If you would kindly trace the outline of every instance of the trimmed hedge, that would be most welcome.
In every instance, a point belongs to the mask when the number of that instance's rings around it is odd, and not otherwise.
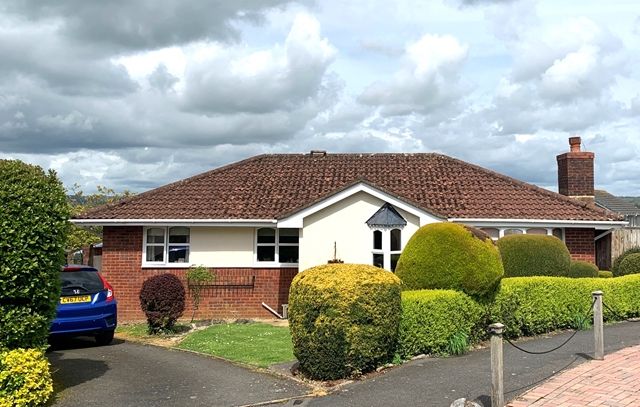
[[[37,348],[45,345],[60,293],[59,273],[65,259],[64,251],[68,229],[69,209],[64,188],[53,171],[44,172],[42,168],[14,160],[0,160],[0,201],[2,205],[0,212],[0,348]]]
[[[183,285],[179,278],[172,274],[167,273],[154,276],[144,281],[140,293],[140,301],[141,307],[147,317],[149,333],[170,332],[178,318],[182,317],[185,307],[185,290]]]
[[[613,273],[610,271],[603,270],[599,270],[598,273],[598,277],[603,278],[611,278],[613,277]]]
[[[364,373],[392,360],[396,350],[401,312],[400,280],[393,274],[373,266],[353,264],[328,264],[311,268],[296,275],[291,284],[289,299],[289,323],[295,355],[299,362],[299,369],[311,379],[332,380]]]
[[[49,364],[42,350],[36,349],[25,349],[19,348],[13,350],[0,352],[0,407],[29,406],[37,406],[45,404],[53,392],[52,378],[49,369]]]
[[[571,260],[569,251],[563,242],[555,237],[542,235],[509,235],[498,240],[497,242],[504,267],[504,277],[538,276],[568,276],[570,272]]]
[[[604,314],[605,320],[614,320],[640,316],[640,275],[631,275],[623,277],[607,279],[599,278],[585,278],[577,279],[557,277],[528,277],[506,278],[501,281],[501,285],[490,308],[490,320],[505,324],[505,334],[511,337],[525,335],[534,335],[558,329],[575,327],[576,319],[586,314],[591,306],[591,292],[601,289],[604,293],[603,301],[616,312],[614,314],[605,307]]]
[[[583,261],[571,261],[570,271],[568,277],[576,278],[589,277],[598,277],[598,270],[597,266],[589,262]]]
[[[461,292],[450,290],[422,290],[418,291],[406,291],[402,293],[402,317],[400,325],[399,353],[401,357],[406,358],[420,354],[447,354],[449,342],[456,335],[462,334],[473,342],[484,327],[480,326],[484,313],[484,308],[470,297]]]
[[[627,250],[615,259],[613,263],[611,271],[612,271],[613,275],[617,277],[623,275],[619,270],[621,262],[629,255],[637,253],[640,253],[640,247],[635,247]]]
[[[640,253],[631,253],[626,255],[619,265],[618,270],[618,275],[622,276],[627,275],[640,273]]]
[[[462,291],[470,295],[485,296],[494,290],[503,274],[503,269],[499,253],[495,245],[488,235],[476,229],[453,223],[444,222],[426,225],[422,227],[410,238],[399,259],[395,274],[402,280],[404,290],[437,289],[450,289]]]

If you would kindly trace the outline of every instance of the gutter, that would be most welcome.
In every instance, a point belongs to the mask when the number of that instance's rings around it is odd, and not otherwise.
[[[594,221],[572,220],[527,219],[511,219],[489,218],[449,218],[448,221],[456,223],[470,224],[474,226],[500,226],[507,227],[528,226],[553,227],[594,228],[621,228],[629,224],[625,221]]]
[[[71,219],[70,221],[74,224],[82,226],[146,226],[150,225],[167,226],[188,226],[192,225],[205,226],[239,226],[248,227],[271,226],[276,224],[278,220],[272,219]]]

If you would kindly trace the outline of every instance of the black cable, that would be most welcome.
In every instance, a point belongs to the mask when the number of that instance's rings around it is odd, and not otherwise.
[[[617,313],[614,309],[609,306],[603,301],[603,303],[604,307],[612,313],[617,319],[621,321],[634,322],[639,322],[640,320],[636,319],[632,320],[633,319],[626,318]]]

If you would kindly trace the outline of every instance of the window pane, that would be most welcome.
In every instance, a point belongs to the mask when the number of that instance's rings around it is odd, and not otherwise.
[[[563,229],[559,228],[554,228],[552,231],[553,236],[554,236],[561,240],[563,239]]]
[[[299,242],[299,230],[297,229],[280,229],[279,232],[279,241],[280,243],[291,244],[298,244]]]
[[[271,243],[275,244],[275,237],[276,233],[275,229],[271,228],[259,228],[257,234],[257,243]]]
[[[391,254],[390,260],[391,262],[391,271],[395,271],[398,261],[400,257],[400,254]]]
[[[275,246],[258,246],[257,249],[257,253],[258,261],[268,262],[269,261],[275,261]]]
[[[481,228],[481,230],[488,234],[492,239],[498,239],[499,237],[499,229],[495,228]]]
[[[190,232],[189,228],[185,227],[171,227],[169,230],[169,243],[189,243],[190,237]]]
[[[504,232],[504,234],[505,236],[515,234],[523,234],[523,231],[519,229],[506,229]]]
[[[382,250],[382,232],[377,230],[373,232],[373,248],[376,250]]]
[[[163,256],[164,252],[164,246],[147,246],[146,255],[146,261],[151,262],[163,262],[164,260]]]
[[[547,230],[542,228],[530,228],[532,229],[527,229],[527,234],[543,235],[547,235]]]
[[[189,246],[169,246],[169,263],[184,263],[189,261]]]
[[[380,268],[384,268],[384,255],[382,254],[373,253],[373,265]]]
[[[298,246],[280,246],[279,251],[279,263],[298,263],[299,250]]]
[[[399,229],[392,229],[390,233],[390,250],[393,251],[400,251],[401,249],[401,230]]]
[[[164,243],[164,229],[160,228],[149,228],[151,229],[147,229],[147,243]]]

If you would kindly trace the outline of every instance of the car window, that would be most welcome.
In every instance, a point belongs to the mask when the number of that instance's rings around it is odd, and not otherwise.
[[[62,287],[62,295],[66,296],[91,293],[95,293],[103,290],[104,285],[97,272],[75,271],[73,272],[61,272],[60,275]]]

